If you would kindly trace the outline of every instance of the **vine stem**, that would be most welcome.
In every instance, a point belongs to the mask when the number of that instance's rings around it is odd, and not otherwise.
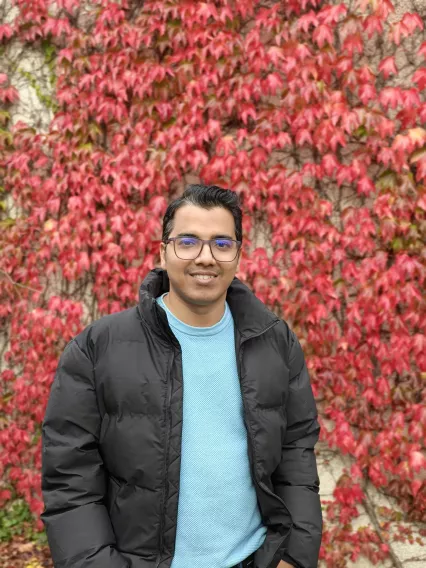
[[[392,548],[391,543],[387,542],[383,535],[383,532],[380,526],[374,506],[368,493],[366,489],[366,484],[364,481],[362,488],[365,496],[366,496],[363,504],[370,519],[381,541],[389,547],[389,554],[393,563],[394,568],[403,568],[403,564],[396,555]]]
[[[4,274],[9,280],[13,285],[27,289],[35,292],[39,292],[40,291],[36,289],[31,287],[14,281],[8,273],[2,269],[0,269],[0,273]]]

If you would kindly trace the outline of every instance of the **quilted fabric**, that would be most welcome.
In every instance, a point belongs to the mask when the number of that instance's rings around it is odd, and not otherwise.
[[[94,321],[67,345],[60,359],[42,426],[42,487],[45,509],[42,514],[55,567],[65,568],[170,568],[175,546],[179,491],[183,410],[182,355],[179,344],[169,326],[166,315],[155,299],[169,290],[167,272],[154,268],[141,284],[139,306]],[[238,279],[234,278],[226,297],[235,323],[235,343],[251,470],[263,523],[267,529],[265,541],[255,554],[255,568],[275,568],[283,557],[299,568],[317,567],[322,530],[322,517],[314,447],[319,435],[316,407],[300,343],[285,321],[278,318]]]

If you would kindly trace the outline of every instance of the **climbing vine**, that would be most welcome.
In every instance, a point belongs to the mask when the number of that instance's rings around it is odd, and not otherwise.
[[[382,511],[387,520],[375,529],[354,530],[351,524],[365,500],[366,481],[397,499],[408,520],[426,520],[425,445],[426,311],[424,297],[426,266],[426,129],[426,80],[424,23],[419,14],[407,14],[395,21],[390,0],[363,0],[347,5],[317,0],[256,1],[122,1],[16,0],[14,20],[0,25],[1,58],[16,41],[40,50],[50,74],[53,97],[39,88],[31,72],[24,73],[42,102],[54,115],[46,134],[21,121],[12,125],[11,114],[20,97],[7,72],[0,75],[0,178],[0,327],[4,332],[0,398],[0,498],[2,505],[17,498],[26,500],[41,531],[40,426],[57,362],[66,342],[94,318],[134,305],[141,280],[158,262],[162,214],[190,178],[233,188],[241,195],[244,211],[245,253],[238,276],[271,308],[287,320],[302,342],[321,416],[322,439],[354,461],[339,480],[332,501],[325,503],[325,525],[320,558],[335,568],[361,555],[380,562],[389,554],[390,526],[399,520],[392,511]],[[408,78],[399,81],[398,55],[402,50],[408,53],[413,68]]]

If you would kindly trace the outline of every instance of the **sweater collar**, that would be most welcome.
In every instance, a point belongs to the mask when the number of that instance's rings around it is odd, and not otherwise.
[[[229,305],[236,327],[244,340],[260,334],[279,320],[277,316],[265,306],[245,284],[235,276],[227,291],[226,301]],[[170,290],[169,279],[166,271],[160,268],[153,268],[146,276],[139,289],[139,309],[141,317],[156,331],[164,331],[169,336],[167,318],[165,312],[156,302],[156,298]]]

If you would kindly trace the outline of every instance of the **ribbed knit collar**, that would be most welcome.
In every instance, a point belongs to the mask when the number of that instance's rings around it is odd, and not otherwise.
[[[164,296],[168,293],[166,292],[157,298],[157,302],[166,312],[168,317],[168,321],[171,328],[187,335],[198,336],[203,337],[216,335],[225,329],[232,321],[232,315],[227,302],[225,302],[225,310],[223,316],[216,324],[207,327],[193,326],[187,324],[175,316],[166,305],[164,301]]]
[[[242,338],[249,338],[259,334],[280,320],[277,316],[264,305],[246,285],[235,276],[227,291],[226,301],[229,306],[235,325]],[[146,276],[140,287],[139,294],[139,310],[140,316],[153,331],[165,337],[174,344],[178,345],[176,339],[170,331],[165,311],[158,306],[156,298],[169,291],[170,287],[169,279],[166,271],[160,268],[153,268]]]

